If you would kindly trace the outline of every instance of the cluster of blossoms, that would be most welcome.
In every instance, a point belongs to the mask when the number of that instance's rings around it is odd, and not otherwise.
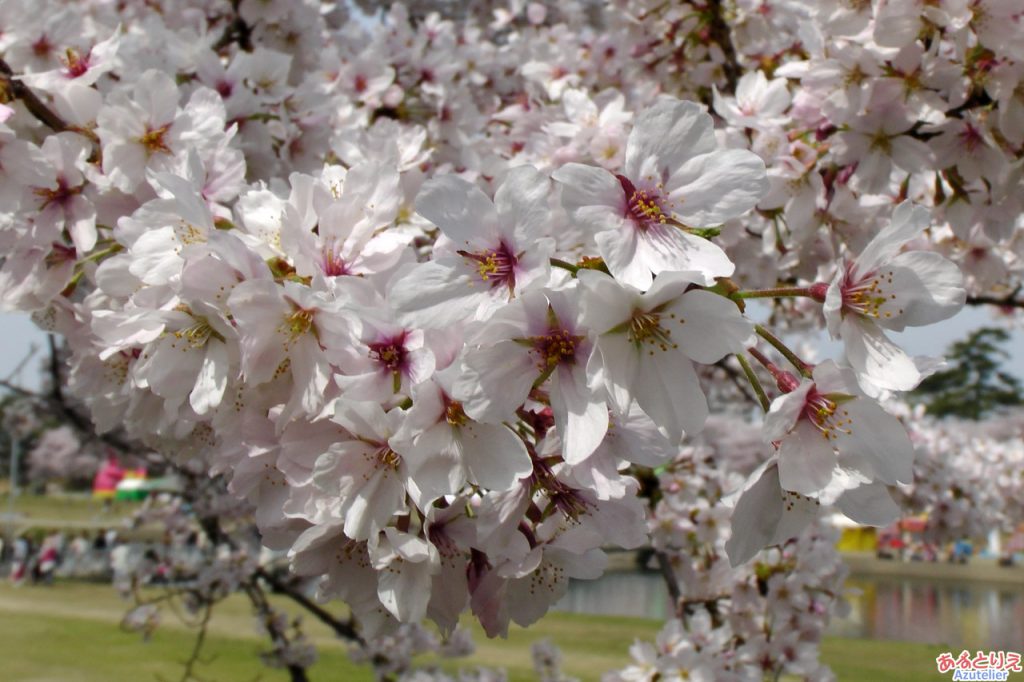
[[[316,2],[91,3],[0,1],[0,78],[11,103],[0,106],[0,302],[65,335],[71,352],[69,387],[88,407],[100,431],[117,427],[170,457],[200,461],[253,507],[263,546],[288,551],[294,574],[319,579],[319,597],[348,601],[367,638],[428,617],[447,635],[468,608],[492,637],[537,620],[566,591],[569,578],[595,578],[604,569],[604,547],[638,548],[649,540],[637,471],[671,463],[711,412],[699,374],[735,354],[766,410],[759,463],[735,504],[728,554],[737,564],[798,534],[828,504],[861,523],[886,524],[899,514],[887,488],[912,481],[913,446],[903,427],[876,399],[915,386],[936,364],[907,354],[886,334],[952,317],[971,293],[999,297],[1020,272],[1020,87],[1020,16],[995,0],[942,4],[923,19],[915,3],[736,2],[732,31],[719,4],[609,3],[606,7],[510,5],[487,23],[418,15],[397,4],[381,17],[352,17]],[[779,327],[824,326],[845,345],[842,359],[810,366],[743,309],[750,298],[778,298]],[[769,372],[780,394],[770,403],[747,355]],[[781,354],[792,368],[782,370],[766,353]]]
[[[899,503],[907,511],[927,514],[922,537],[931,542],[943,543],[965,538],[982,538],[992,530],[1014,533],[1024,517],[1021,471],[1024,467],[1024,416],[1018,410],[1007,415],[978,422],[956,419],[936,420],[920,416],[912,422],[911,434],[916,448],[914,484],[903,489]]]
[[[605,682],[650,682],[657,679],[722,680],[762,680],[791,674],[807,680],[833,679],[831,671],[818,660],[818,646],[832,614],[841,614],[846,604],[840,597],[847,572],[836,550],[837,531],[820,521],[792,530],[777,547],[760,553],[755,560],[738,567],[730,566],[730,503],[728,494],[743,478],[722,465],[723,459],[737,469],[749,468],[746,462],[758,456],[758,435],[755,428],[712,419],[698,444],[687,447],[659,478],[661,496],[649,520],[653,547],[662,555],[662,569],[667,573],[677,616],[667,622],[654,644],[639,641],[632,647],[633,665],[605,676]]]
[[[71,427],[65,425],[49,429],[41,434],[28,454],[28,479],[35,485],[42,487],[47,481],[62,480],[73,483],[90,482],[99,466],[100,458],[94,448],[83,448],[81,442]]]

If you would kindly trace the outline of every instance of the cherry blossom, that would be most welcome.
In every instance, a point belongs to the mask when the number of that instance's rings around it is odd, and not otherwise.
[[[456,626],[467,609],[492,636],[539,619],[576,579],[600,575],[606,548],[652,545],[680,596],[658,643],[633,647],[635,663],[608,679],[829,677],[816,648],[830,613],[841,608],[842,568],[824,521],[835,512],[864,524],[884,524],[902,509],[928,510],[933,536],[1020,520],[1017,430],[938,424],[897,402],[940,362],[911,356],[894,333],[947,320],[967,304],[998,303],[1005,324],[1019,322],[1022,263],[1020,11],[1012,1],[874,2],[670,3],[636,0],[599,3],[395,3],[384,9],[302,2],[65,3],[0,0],[0,302],[64,337],[67,392],[102,431],[174,462],[188,474],[190,500],[158,513],[178,530],[230,517],[199,575],[200,608],[238,587],[253,595],[277,665],[305,667],[312,656],[308,639],[259,596],[259,544],[288,554],[293,574],[316,584],[318,600],[346,600],[354,615],[355,655],[394,676],[409,672],[414,653],[446,647],[414,621],[433,620],[460,648]],[[833,360],[814,339],[823,327],[845,347]],[[158,618],[142,604],[129,620],[145,630]],[[556,654],[541,646],[541,669],[554,678]]]

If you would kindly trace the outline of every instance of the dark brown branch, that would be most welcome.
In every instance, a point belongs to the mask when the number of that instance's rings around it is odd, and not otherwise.
[[[722,66],[726,81],[726,86],[722,91],[730,94],[734,93],[742,71],[731,36],[731,29],[725,19],[722,0],[708,0],[706,7],[708,26],[708,36],[713,42],[717,43],[722,51],[725,61]]]
[[[674,607],[677,618],[682,616],[682,594],[675,573],[668,555],[662,551],[656,551],[655,556]]]
[[[340,637],[355,642],[363,642],[362,638],[356,631],[354,625],[351,621],[342,621],[322,607],[291,586],[261,568],[255,573],[258,577],[266,581],[275,591],[285,595],[308,611],[318,619],[333,630]]]
[[[277,627],[270,604],[262,590],[255,582],[249,582],[242,586],[267,631],[276,649],[283,651],[290,645],[287,634]],[[310,682],[305,668],[297,664],[290,664],[286,666],[291,682]]]
[[[130,452],[137,451],[139,447],[113,434],[97,434],[91,421],[71,407],[63,391],[63,374],[61,370],[61,362],[54,334],[48,334],[48,342],[50,354],[49,363],[49,369],[51,385],[49,398],[47,402],[51,409],[68,422],[89,440],[97,440],[107,444],[123,452]]]
[[[96,164],[100,158],[100,141],[95,131],[88,128],[70,125],[47,105],[27,86],[21,81],[16,78],[10,67],[4,60],[0,58],[0,102],[16,99],[21,100],[30,113],[37,119],[56,133],[70,131],[81,135],[92,141],[93,149],[88,161]]]
[[[233,43],[237,43],[241,49],[247,52],[253,52],[253,45],[251,39],[252,29],[239,13],[240,0],[232,0],[232,6],[234,15],[226,27],[219,39],[213,44],[212,49],[216,52],[228,47]]]
[[[50,352],[49,367],[50,379],[53,384],[48,395],[26,389],[5,379],[0,380],[0,386],[22,397],[33,401],[69,423],[85,440],[102,442],[123,452],[133,452],[139,450],[139,446],[112,434],[97,434],[94,426],[89,419],[78,412],[71,406],[63,392],[61,365],[54,337],[51,333],[48,337]]]
[[[742,374],[728,364],[728,356],[714,365],[723,370],[743,396],[752,403],[758,403],[759,399],[751,392]]]
[[[10,99],[20,99],[32,115],[55,132],[64,132],[72,129],[65,121],[44,103],[39,98],[33,91],[17,78],[10,67],[4,60],[0,58],[0,85]]]
[[[989,296],[969,296],[966,300],[966,305],[994,305],[998,307],[1024,309],[1024,299],[1016,298],[1019,289],[1004,298],[1000,298]]]

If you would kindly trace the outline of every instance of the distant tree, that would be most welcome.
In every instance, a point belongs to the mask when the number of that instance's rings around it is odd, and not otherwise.
[[[912,399],[925,404],[929,413],[937,417],[955,416],[976,420],[1003,408],[1024,404],[1021,385],[1018,378],[1002,369],[1002,363],[1011,356],[1002,346],[1011,338],[1005,329],[985,327],[974,331],[966,339],[953,343],[946,354],[951,368],[936,373],[924,380],[912,394]]]

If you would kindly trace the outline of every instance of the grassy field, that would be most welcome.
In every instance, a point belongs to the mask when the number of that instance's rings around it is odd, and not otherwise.
[[[108,682],[112,680],[172,680],[181,678],[182,666],[194,642],[193,634],[169,612],[164,612],[165,623],[147,643],[137,634],[122,632],[118,625],[126,605],[109,586],[60,583],[50,588],[0,586],[0,678],[14,682]],[[487,640],[478,628],[473,628],[477,654],[456,664],[465,667],[480,665],[507,667],[513,682],[533,680],[529,646],[538,639],[552,639],[563,651],[566,672],[583,680],[598,680],[602,672],[628,663],[628,648],[635,638],[653,639],[661,623],[644,619],[551,614],[527,631],[514,627],[507,640]],[[246,600],[236,595],[223,603],[212,620],[200,673],[205,680],[284,682],[287,674],[262,667],[256,655],[265,646],[255,629]],[[833,639],[824,642],[823,657],[842,680],[936,680],[934,660],[942,648],[907,643]],[[343,644],[332,637],[325,627],[307,619],[305,627],[320,649],[320,661],[309,672],[312,681],[371,681],[367,669],[350,664]]]
[[[116,525],[138,508],[140,502],[122,501],[112,501],[108,507],[102,502],[83,495],[47,496],[22,493],[17,496],[14,507],[14,512],[27,521],[66,522],[106,524]],[[9,493],[0,494],[0,513],[7,513],[9,508]]]

